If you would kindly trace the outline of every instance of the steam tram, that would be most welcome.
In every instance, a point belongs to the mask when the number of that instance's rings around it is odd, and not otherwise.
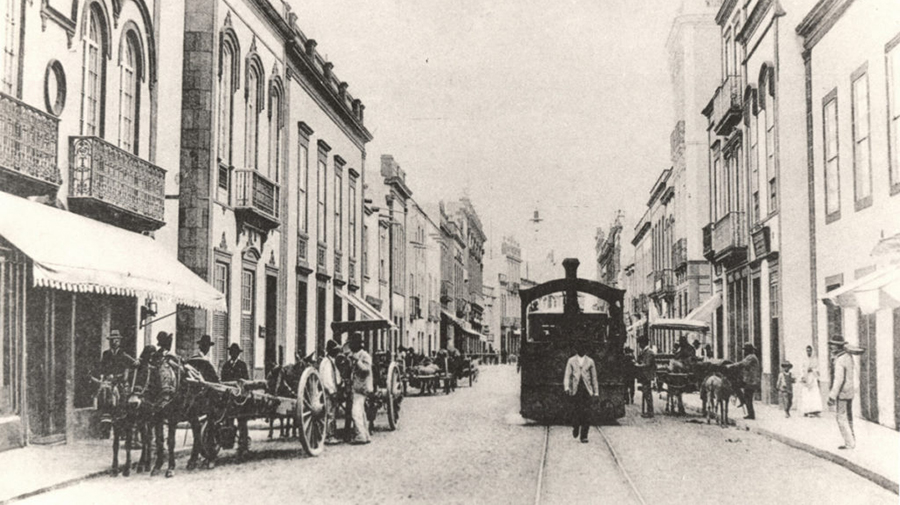
[[[563,380],[567,360],[575,353],[579,343],[587,344],[588,354],[596,363],[599,386],[599,396],[592,399],[591,424],[609,423],[625,416],[626,380],[633,380],[631,365],[623,353],[626,332],[623,315],[624,290],[615,289],[595,281],[577,278],[578,259],[568,258],[562,262],[566,273],[565,278],[552,280],[520,292],[523,327],[523,340],[520,353],[521,375],[520,414],[525,418],[544,424],[567,424],[567,396],[564,391]],[[560,292],[565,294],[563,313],[550,313],[531,310],[533,302],[545,296]],[[579,307],[578,293],[590,294],[606,302],[608,313],[586,313]]]

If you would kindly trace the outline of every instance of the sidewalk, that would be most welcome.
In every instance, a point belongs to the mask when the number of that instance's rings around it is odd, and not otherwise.
[[[24,498],[69,485],[88,479],[108,474],[112,461],[112,439],[105,440],[80,440],[72,443],[51,445],[32,445],[22,448],[0,452],[0,468],[4,469],[3,477],[0,481],[0,503]],[[193,440],[189,429],[179,429],[176,441],[176,452],[180,454],[189,450]],[[124,466],[125,455],[124,448],[124,441],[120,441],[119,469]],[[140,457],[140,449],[132,448],[132,462],[136,463]]]
[[[778,406],[754,402],[756,420],[744,420],[745,411],[731,406],[729,410],[729,418],[740,429],[758,433],[840,465],[870,480],[895,493],[900,493],[900,433],[878,424],[854,417],[854,429],[857,441],[856,448],[851,450],[837,450],[843,442],[837,427],[834,411],[826,409],[819,418],[807,418],[795,410],[788,419]],[[699,394],[685,394],[683,398],[685,407],[700,413],[702,406]]]

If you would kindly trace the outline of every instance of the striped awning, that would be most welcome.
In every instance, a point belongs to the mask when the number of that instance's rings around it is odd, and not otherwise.
[[[86,292],[166,300],[183,305],[221,311],[227,310],[225,296],[177,260],[175,249],[168,250],[152,238],[0,191],[0,236],[31,259],[34,286],[77,292]]]

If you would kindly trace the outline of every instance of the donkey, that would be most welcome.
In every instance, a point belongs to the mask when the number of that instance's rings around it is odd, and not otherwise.
[[[123,377],[106,377],[99,379],[91,378],[100,385],[96,394],[98,409],[102,412],[103,422],[110,422],[113,441],[113,456],[110,474],[116,477],[119,473],[119,459],[120,439],[124,438],[125,452],[125,464],[121,471],[123,476],[129,476],[131,467],[131,453],[135,419],[131,412],[129,412],[128,404],[122,401],[122,397],[127,395],[126,390],[127,379]],[[141,460],[145,457],[142,453]]]
[[[314,353],[304,358],[297,355],[297,361],[293,364],[281,366],[275,366],[266,378],[266,393],[275,396],[290,398],[298,398],[297,388],[303,372],[306,368],[315,365]],[[295,437],[299,435],[299,427],[293,421],[293,415],[286,416],[272,416],[268,418],[269,423],[268,440],[273,438],[275,418],[280,420],[280,438]]]
[[[715,415],[717,420],[717,424],[723,428],[728,426],[728,413],[729,399],[733,392],[733,387],[731,382],[724,374],[714,373],[706,378],[703,383],[702,387],[704,394],[703,408],[709,425],[712,417]]]

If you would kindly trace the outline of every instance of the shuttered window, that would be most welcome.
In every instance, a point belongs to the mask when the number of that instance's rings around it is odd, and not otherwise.
[[[249,369],[252,371],[254,367],[254,324],[255,319],[254,315],[255,281],[255,271],[245,269],[242,273],[241,300],[241,346],[243,350],[243,359],[247,364]]]
[[[225,361],[227,356],[228,336],[229,325],[228,324],[228,312],[215,311],[213,314],[213,326],[212,336],[215,344],[213,350],[214,364],[218,367]],[[229,264],[221,262],[216,262],[215,269],[214,287],[225,295],[227,308],[230,308],[228,292],[229,280]]]

